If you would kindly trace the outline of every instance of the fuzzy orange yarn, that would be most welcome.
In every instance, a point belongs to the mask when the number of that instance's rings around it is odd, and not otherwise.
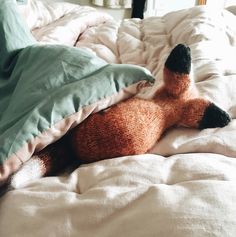
[[[164,131],[170,127],[179,124],[191,127],[196,127],[202,118],[206,107],[211,103],[203,99],[195,99],[189,100],[190,91],[189,91],[189,77],[185,74],[172,75],[175,78],[180,78],[183,80],[177,80],[170,85],[175,93],[171,94],[167,85],[158,90],[155,96],[152,100],[147,100],[139,98],[132,98],[118,104],[105,111],[91,115],[82,123],[72,130],[71,137],[71,141],[74,152],[78,159],[84,163],[92,162],[98,160],[128,155],[142,154],[147,152],[159,139]]]
[[[132,98],[118,104],[105,111],[91,115],[88,119],[74,129],[73,128],[71,140],[76,156],[83,162],[90,162],[108,158],[127,155],[140,154],[144,153],[155,144],[164,130],[164,122],[165,124],[164,114],[162,110],[154,100],[145,100],[137,98]]]

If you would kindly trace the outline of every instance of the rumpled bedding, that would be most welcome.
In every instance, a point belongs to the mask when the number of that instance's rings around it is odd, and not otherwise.
[[[39,16],[46,21],[39,26],[30,26],[35,38],[45,44],[59,43],[84,48],[107,62],[120,64],[129,63],[145,67],[151,71],[156,80],[152,89],[142,91],[139,96],[150,98],[162,82],[162,70],[164,61],[172,48],[179,43],[186,43],[192,50],[192,74],[200,95],[213,101],[230,114],[233,121],[225,128],[206,129],[201,131],[185,128],[174,128],[166,132],[163,137],[148,153],[143,155],[122,157],[80,166],[71,173],[30,182],[25,188],[10,191],[0,199],[0,236],[45,236],[130,236],[179,236],[183,237],[222,236],[236,237],[236,124],[235,120],[236,114],[236,16],[227,10],[216,11],[202,6],[170,13],[162,17],[153,17],[142,20],[136,19],[129,19],[117,22],[110,17],[95,24],[89,24],[84,17],[80,18],[79,9],[85,14],[81,6],[62,4],[59,9],[64,8],[65,13],[53,19],[51,12],[47,9]],[[62,32],[68,33],[73,40],[69,44]],[[74,17],[79,21],[77,29],[76,24],[71,28]],[[56,16],[57,6],[53,4],[52,10]],[[48,8],[54,3],[46,3]],[[23,15],[27,18],[26,9]],[[35,0],[30,4],[38,4]],[[45,1],[39,3],[44,5]]]

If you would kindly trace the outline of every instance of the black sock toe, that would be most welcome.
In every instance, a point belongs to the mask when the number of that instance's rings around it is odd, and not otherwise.
[[[224,111],[214,104],[212,102],[206,109],[204,113],[204,115],[200,123],[199,124],[199,129],[211,128],[222,127],[226,126],[231,120],[230,116]]]
[[[191,69],[191,55],[190,48],[182,44],[178,44],[171,52],[167,59],[165,63],[165,67],[174,72],[180,73],[189,74]]]

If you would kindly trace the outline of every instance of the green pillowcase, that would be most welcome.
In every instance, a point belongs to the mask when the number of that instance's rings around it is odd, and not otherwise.
[[[111,65],[89,52],[78,48],[59,45],[41,45],[36,42],[18,14],[15,7],[14,1],[8,0],[0,0],[0,110],[0,184],[5,182],[9,175],[18,169],[22,163],[28,160],[34,152],[40,150],[61,137],[69,130],[84,120],[90,114],[110,106],[137,93],[140,87],[140,83],[154,80],[149,71],[141,67],[130,65]]]

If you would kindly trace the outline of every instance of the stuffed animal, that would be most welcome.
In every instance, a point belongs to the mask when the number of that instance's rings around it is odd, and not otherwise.
[[[161,137],[164,131],[173,126],[184,126],[199,129],[219,127],[226,126],[230,121],[229,115],[218,107],[213,103],[205,99],[198,97],[194,90],[195,88],[190,76],[191,64],[190,48],[180,43],[172,50],[165,63],[163,73],[164,84],[156,92],[152,99],[144,99],[137,97],[133,97],[115,105],[103,111],[91,115],[83,122],[73,129],[59,141],[45,148],[37,154],[36,154],[15,174],[11,178],[11,185],[15,188],[21,187],[28,181],[56,171],[64,166],[73,159],[77,159],[82,163],[86,163],[122,156],[140,154],[146,153]]]

